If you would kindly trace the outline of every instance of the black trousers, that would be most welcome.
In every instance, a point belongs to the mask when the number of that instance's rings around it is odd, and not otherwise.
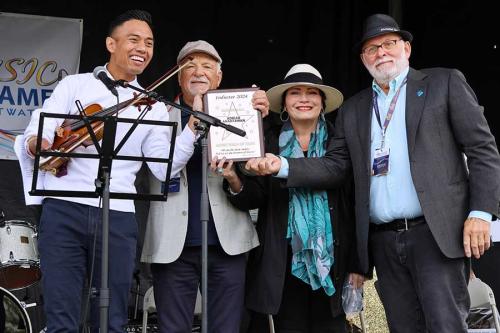
[[[192,332],[193,316],[198,289],[201,284],[201,247],[185,247],[180,256],[175,262],[168,264],[151,264],[153,278],[154,296],[161,333],[179,333]],[[209,246],[208,255],[208,305],[208,333],[233,333],[238,332],[243,311],[244,287],[246,263],[246,258],[244,254],[232,256],[226,254],[220,246]]]
[[[49,199],[44,199],[42,216],[40,223],[38,244],[40,255],[40,265],[42,272],[42,282],[44,302],[44,308],[47,320],[47,333],[70,332],[78,332],[81,312],[82,294],[86,276],[92,271],[92,259],[94,255],[94,240],[96,240],[95,259],[93,270],[93,280],[92,285],[99,289],[101,285],[101,271],[102,209],[63,200]],[[136,252],[137,224],[134,213],[111,210],[109,218],[109,290],[110,294],[109,321],[109,332],[123,332],[123,326],[128,322],[128,300],[133,274]],[[92,332],[99,332],[99,298],[92,298],[91,306]]]
[[[273,318],[276,333],[346,333],[346,318],[344,312],[335,317],[332,316],[331,308],[330,304],[331,298],[321,289],[313,291],[310,286],[291,274],[291,248],[288,249],[288,258],[282,299],[279,311]],[[268,315],[250,311],[250,324],[248,332],[253,333],[265,333],[269,331]],[[343,290],[336,290],[335,293],[341,293]]]
[[[434,239],[427,224],[422,224],[405,231],[386,231],[370,232],[370,247],[373,257],[378,280],[378,291],[385,310],[389,327],[391,333],[411,333],[418,332],[441,333],[467,333],[466,318],[468,314],[470,302],[467,287],[469,269],[465,258],[451,259],[443,255]]]

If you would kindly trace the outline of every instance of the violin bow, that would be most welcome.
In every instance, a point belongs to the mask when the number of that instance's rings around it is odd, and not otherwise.
[[[170,69],[163,75],[149,86],[148,86],[147,90],[153,90],[155,89],[168,80],[177,73],[183,68],[194,58],[188,57],[181,65],[177,64]],[[70,152],[79,146],[90,138],[90,132],[84,135],[70,146],[65,149],[65,152]],[[124,105],[122,109],[118,110],[117,113],[119,113],[129,106],[135,104],[146,95],[142,93],[136,96],[135,98],[130,100],[130,103]],[[94,128],[94,133],[102,129],[104,125],[103,121]],[[62,157],[55,157],[53,161],[58,159]]]

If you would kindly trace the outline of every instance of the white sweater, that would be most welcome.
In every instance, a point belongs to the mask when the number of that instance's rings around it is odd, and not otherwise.
[[[50,97],[46,100],[42,108],[34,111],[30,122],[25,131],[25,140],[37,135],[40,112],[66,114],[79,114],[75,103],[78,99],[84,107],[96,103],[105,108],[115,105],[117,100],[105,86],[102,82],[94,78],[92,73],[87,73],[66,76],[57,86]],[[119,155],[167,158],[170,147],[171,126],[138,125],[134,131],[120,151]],[[97,159],[79,158],[72,158],[67,165],[67,175],[58,178],[48,172],[45,176],[43,183],[38,185],[38,189],[53,190],[95,191],[95,180],[99,163]],[[110,184],[110,192],[127,193],[136,193],[134,182],[142,162],[135,161],[113,160]],[[176,175],[188,161],[194,150],[193,143],[195,139],[194,134],[187,126],[181,135],[177,137],[171,175]],[[56,128],[61,125],[65,119],[44,117],[43,138],[53,143]],[[169,115],[164,104],[157,101],[143,119],[169,121]],[[110,209],[128,212],[135,212],[133,200],[110,199]],[[160,180],[164,181],[167,164],[163,163],[148,162],[148,166],[153,174]],[[99,202],[98,198],[61,197],[57,199],[75,202],[97,207]],[[117,146],[132,124],[119,122],[117,126],[117,133],[115,141],[115,147]],[[140,113],[137,107],[131,107],[127,108],[120,113],[119,118],[136,118]],[[125,88],[118,87],[119,101],[123,102],[133,97],[133,90]],[[97,153],[96,148],[92,145],[85,148],[81,146],[72,152],[78,153]],[[134,79],[130,84],[139,86],[138,82]]]

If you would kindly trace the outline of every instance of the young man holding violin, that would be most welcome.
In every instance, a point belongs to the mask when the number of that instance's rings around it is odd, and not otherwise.
[[[161,332],[190,332],[192,328],[193,316],[198,289],[201,282],[201,232],[200,213],[202,174],[201,148],[197,147],[178,175],[174,173],[169,185],[170,190],[168,202],[151,202],[150,210],[141,261],[151,263],[155,300]],[[210,217],[208,223],[208,313],[208,332],[239,332],[240,323],[243,307],[246,261],[245,253],[258,245],[258,236],[248,213],[238,210],[231,205],[222,186],[222,178],[209,173],[207,183],[210,208]],[[189,58],[187,64],[178,74],[181,93],[175,101],[185,107],[201,111],[201,96],[211,89],[217,89],[222,79],[221,57],[214,47],[205,41],[200,40],[187,43],[180,51],[177,59],[177,63],[183,63]],[[193,124],[195,120],[192,116],[181,114],[180,110],[171,107],[169,111],[170,119],[179,123],[178,129],[194,128]],[[253,107],[266,116],[270,105],[264,91],[258,89],[253,96]],[[151,183],[159,189],[162,184],[154,179]]]
[[[101,249],[101,228],[102,212],[98,198],[67,197],[63,198],[45,197],[43,203],[38,242],[42,275],[42,284],[44,299],[44,308],[47,320],[47,332],[78,332],[79,328],[82,301],[81,296],[85,280],[93,269],[91,286],[100,289]],[[128,297],[134,268],[136,253],[137,226],[133,201],[111,199],[109,217],[109,287],[110,291],[109,332],[123,332],[123,327],[127,322]],[[135,86],[139,86],[136,76],[144,71],[153,56],[154,41],[150,14],[140,10],[130,10],[120,15],[111,23],[106,43],[110,58],[105,68],[106,74],[114,80],[124,80]],[[79,114],[75,103],[78,99],[84,107],[96,103],[104,108],[116,105],[118,96],[120,102],[133,98],[133,90],[117,86],[117,98],[112,94],[101,80],[96,79],[91,73],[68,75],[58,84],[50,98],[46,100],[42,108],[35,111],[25,133],[25,146],[29,154],[34,155],[40,112],[67,114]],[[71,190],[92,191],[96,188],[94,182],[97,174],[98,160],[94,159],[74,158],[55,174],[47,173],[42,185],[47,190]],[[119,153],[123,155],[166,158],[169,152],[170,133],[168,127],[139,125]],[[115,160],[113,164],[110,183],[110,192],[135,193],[134,181],[142,163],[137,161]],[[192,154],[194,135],[188,128],[177,139],[172,174],[176,174]],[[55,137],[55,133],[62,124],[63,119],[45,118],[42,136],[42,149],[50,149]],[[164,104],[155,103],[146,114],[145,119],[168,121],[169,116]],[[148,162],[148,166],[154,175],[164,181],[167,164]],[[92,300],[92,331],[99,331],[98,298]],[[136,119],[140,112],[134,105],[119,110],[119,117]],[[117,127],[116,144],[121,140],[132,124],[119,123]],[[78,153],[97,153],[93,144],[87,147],[81,146],[72,151]]]

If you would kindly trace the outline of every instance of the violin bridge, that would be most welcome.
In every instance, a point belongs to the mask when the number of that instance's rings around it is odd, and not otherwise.
[[[57,127],[56,130],[56,135],[59,137],[63,137],[64,133],[64,129],[61,127]]]

